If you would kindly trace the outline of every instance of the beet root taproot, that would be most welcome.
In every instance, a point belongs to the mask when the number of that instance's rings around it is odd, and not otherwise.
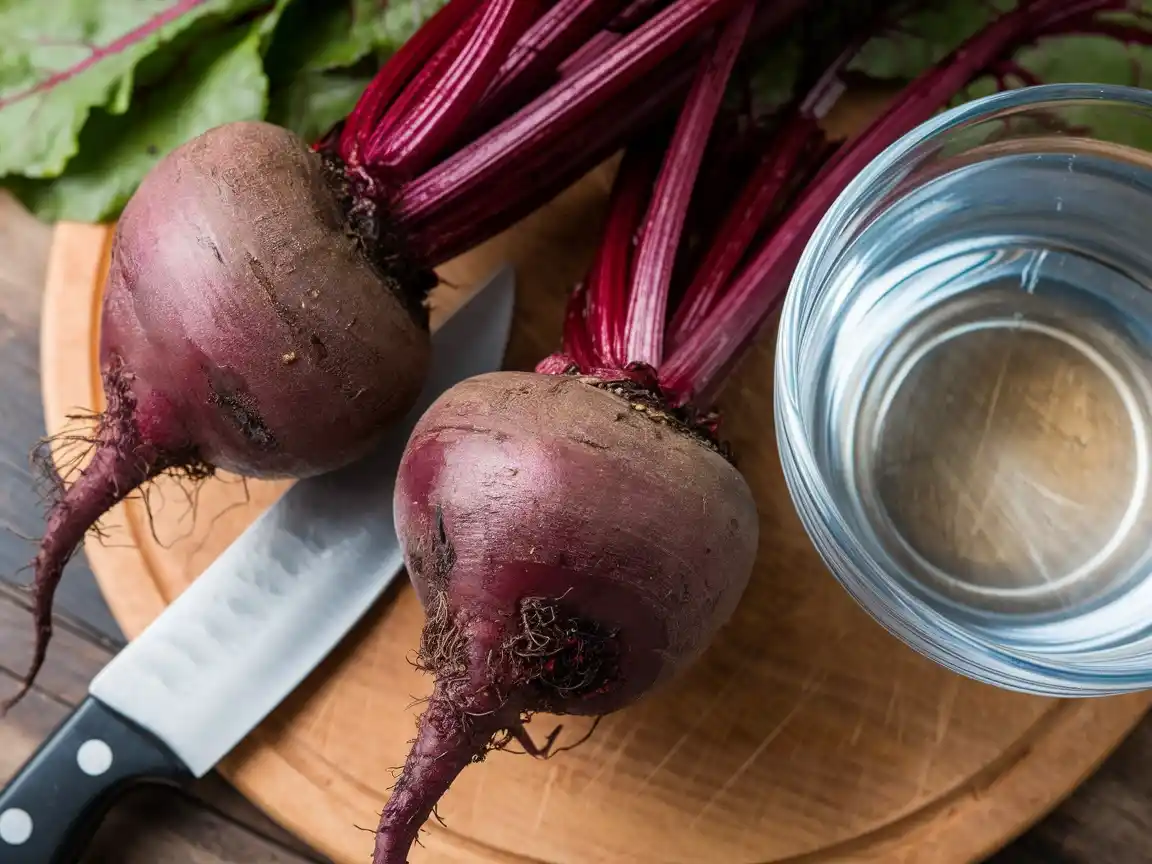
[[[431,273],[401,262],[375,218],[358,217],[340,166],[325,161],[292,133],[271,124],[244,121],[215,128],[171,152],[150,172],[126,207],[116,227],[102,309],[100,359],[106,403],[91,443],[96,447],[89,462],[65,490],[61,478],[35,562],[33,586],[37,639],[30,671],[11,704],[26,692],[42,663],[51,633],[51,602],[64,565],[102,514],[137,487],[166,470],[203,475],[219,468],[247,477],[305,477],[338,468],[367,453],[389,426],[412,406],[422,387],[431,353],[424,296],[435,280]]]
[[[547,751],[530,740],[523,724],[533,712],[599,716],[629,705],[697,657],[731,615],[747,583],[756,554],[759,520],[751,492],[738,471],[702,436],[693,433],[651,399],[639,398],[628,387],[578,376],[504,372],[471,378],[442,395],[415,427],[399,470],[395,498],[396,524],[411,578],[427,615],[419,652],[419,665],[435,676],[434,691],[419,722],[417,738],[380,820],[374,864],[404,864],[421,827],[458,772],[493,748],[513,740],[536,756]]]

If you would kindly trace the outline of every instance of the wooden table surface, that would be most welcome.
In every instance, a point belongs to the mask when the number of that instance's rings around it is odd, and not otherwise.
[[[26,454],[44,430],[38,376],[38,339],[41,293],[51,231],[0,193],[0,694],[13,686],[29,655],[31,625],[20,572],[33,553],[30,538],[38,535],[41,512]],[[187,793],[151,788],[139,789],[110,815],[84,862],[122,864],[275,864],[324,860],[259,813],[218,777],[210,776]],[[1099,771],[1054,813],[986,864],[1145,864],[1152,857],[1152,715]],[[37,688],[0,723],[0,782],[7,779],[84,693],[88,682],[123,641],[80,555],[69,568],[59,596],[56,639]]]

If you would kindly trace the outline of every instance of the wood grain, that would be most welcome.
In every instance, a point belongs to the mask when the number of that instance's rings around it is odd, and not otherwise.
[[[1037,827],[990,859],[986,864],[1143,864],[1149,860],[1152,847],[1152,774],[1148,769],[1152,755],[1152,723],[1145,720],[1119,748],[1103,769],[1090,778],[1056,811]]]
[[[45,430],[39,384],[38,337],[42,293],[51,234],[50,227],[33,218],[6,194],[0,194],[0,311],[0,580],[19,581],[34,551],[31,539],[39,535],[42,505],[36,490],[37,477],[30,468],[29,453]],[[122,637],[83,560],[77,560],[58,594],[59,607],[82,620],[102,636],[116,641]]]
[[[500,753],[466,772],[440,808],[448,827],[430,826],[413,862],[552,862],[558,864],[649,862],[959,862],[976,860],[999,847],[1067,794],[1119,742],[1148,706],[1147,696],[1089,702],[1060,702],[1007,693],[957,678],[906,649],[870,621],[825,572],[799,525],[782,480],[771,429],[771,339],[754,350],[723,397],[727,429],[761,509],[761,552],[756,575],[737,616],[704,659],[677,683],[633,709],[606,719],[592,742],[545,765]],[[232,782],[269,814],[338,862],[363,860],[371,840],[358,826],[372,825],[412,734],[415,698],[428,688],[407,663],[422,617],[410,590],[376,609],[321,668],[221,767]],[[137,633],[283,488],[248,483],[248,500],[240,484],[216,481],[202,488],[196,521],[185,518],[175,486],[161,486],[153,501],[157,543],[139,501],[118,509],[107,545],[88,544],[88,555],[125,631]],[[565,293],[588,261],[607,187],[599,174],[506,235],[443,271],[454,284],[469,285],[503,259],[517,264],[520,292],[510,365],[524,368],[555,345]],[[45,343],[62,347],[43,373],[50,424],[60,423],[63,405],[97,404],[98,384],[93,363],[94,310],[107,238],[62,225],[57,234],[46,302]]]

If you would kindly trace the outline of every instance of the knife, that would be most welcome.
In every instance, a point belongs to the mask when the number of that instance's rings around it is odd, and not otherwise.
[[[514,289],[514,273],[506,267],[498,272],[434,333],[432,368],[419,402],[373,454],[339,471],[297,482],[213,562],[174,602],[93,678],[87,695],[0,793],[0,861],[4,864],[72,864],[81,856],[105,812],[122,792],[141,781],[182,784],[204,775],[273,710],[322,661],[403,570],[403,557],[391,524],[395,474],[413,424],[437,396],[460,380],[500,367],[510,331]]]

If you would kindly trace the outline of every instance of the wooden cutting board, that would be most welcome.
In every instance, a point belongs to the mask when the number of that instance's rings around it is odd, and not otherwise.
[[[772,339],[767,335],[739,371],[724,396],[725,429],[761,507],[761,553],[753,581],[738,613],[705,657],[678,682],[626,712],[606,718],[589,743],[546,762],[498,752],[465,772],[439,809],[446,825],[429,824],[412,864],[754,864],[858,862],[957,864],[979,860],[1019,833],[1067,794],[1117,745],[1150,705],[1150,696],[1064,702],[1007,693],[957,677],[913,653],[868,619],[825,570],[800,526],[782,479],[772,422]],[[240,790],[277,820],[340,864],[367,861],[375,822],[414,729],[415,701],[431,684],[408,664],[423,617],[407,585],[384,600],[300,689],[226,759],[220,769]],[[137,634],[286,487],[219,476],[200,487],[194,514],[185,490],[166,480],[108,516],[105,539],[90,541],[85,550],[114,614],[129,637]],[[516,265],[520,289],[508,366],[525,369],[557,344],[565,293],[588,264],[611,176],[605,167],[507,234],[442,269],[443,278],[460,288],[439,288],[438,316],[459,302],[460,293],[504,260]],[[44,397],[50,431],[60,431],[73,409],[102,407],[96,361],[98,312],[111,232],[107,227],[63,224],[56,231],[46,293],[42,340]],[[551,718],[539,717],[531,724],[538,734],[551,728]],[[573,737],[587,727],[579,720],[565,729]]]

